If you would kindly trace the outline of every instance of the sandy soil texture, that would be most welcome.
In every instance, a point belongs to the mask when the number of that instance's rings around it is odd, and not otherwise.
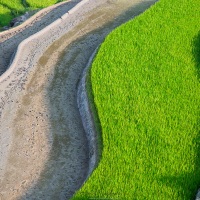
[[[100,4],[98,0],[91,0],[98,5],[98,6],[83,16],[85,17],[70,31],[58,40],[54,42],[40,58],[37,63],[24,80],[23,85],[16,89],[15,94],[11,96],[5,104],[4,112],[1,117],[0,130],[0,199],[6,200],[19,199],[23,200],[32,199],[42,199],[46,200],[51,199],[69,199],[81,186],[85,180],[88,170],[88,145],[84,129],[83,128],[76,102],[77,96],[77,86],[83,70],[96,47],[102,42],[107,34],[116,27],[139,14],[156,2],[156,0],[151,1],[139,0],[102,0]],[[4,71],[8,65],[11,54],[16,50],[15,41],[21,42],[23,38],[18,39],[13,36],[6,40],[3,39],[0,45],[6,46],[10,55],[0,64],[0,68]],[[2,132],[8,135],[8,142],[1,143]],[[15,35],[26,35],[27,28]],[[46,23],[46,18],[41,18],[38,22],[41,24]],[[71,4],[66,8],[71,9]],[[0,51],[0,55],[2,56],[2,51]]]
[[[45,11],[40,11],[40,15],[36,14],[36,17],[31,17],[33,18],[29,19],[30,23],[27,24],[21,28],[16,27],[7,31],[0,33],[0,75],[7,69],[13,54],[16,51],[17,47],[23,40],[46,27],[47,26],[67,12],[81,1],[82,0],[73,0],[71,1],[63,2],[63,3],[49,7],[50,8],[42,9]]]

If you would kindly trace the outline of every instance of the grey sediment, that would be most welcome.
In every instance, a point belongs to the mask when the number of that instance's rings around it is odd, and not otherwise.
[[[75,191],[79,189],[96,165],[96,159],[97,149],[95,141],[95,132],[90,132],[94,125],[89,115],[88,121],[82,123],[77,104],[77,98],[83,98],[77,94],[77,86],[84,68],[87,67],[84,71],[84,77],[86,74],[90,64],[92,54],[101,43],[109,32],[119,25],[139,14],[156,1],[141,1],[87,0],[80,2],[79,7],[72,12],[68,6],[69,13],[62,15],[51,24],[46,26],[34,34],[30,37],[26,36],[22,41],[17,48],[12,45],[16,38],[12,36],[8,42],[9,50],[14,55],[10,66],[8,70],[4,72],[0,79],[0,173],[0,195],[4,199],[69,199]],[[85,106],[89,106],[79,101],[79,105],[82,106],[81,116],[85,116],[83,112],[87,111]],[[5,46],[6,38],[1,38]],[[42,23],[46,21],[41,18],[39,21]],[[84,98],[88,98],[85,90]],[[10,64],[3,66],[7,69]],[[88,150],[88,143],[91,148]],[[90,126],[85,126],[88,122]],[[11,56],[8,60],[10,62]]]

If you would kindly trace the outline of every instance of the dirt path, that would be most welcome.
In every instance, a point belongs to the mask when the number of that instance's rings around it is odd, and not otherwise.
[[[42,56],[35,67],[28,75],[21,91],[11,99],[2,118],[2,122],[0,125],[0,130],[10,134],[12,139],[12,144],[9,144],[9,151],[8,156],[5,161],[1,160],[1,162],[6,162],[6,168],[0,172],[0,197],[5,200],[20,199],[24,200],[31,199],[42,199],[46,200],[51,199],[69,199],[76,190],[80,188],[84,181],[88,170],[88,151],[87,142],[77,106],[76,100],[78,82],[90,56],[95,49],[103,40],[109,32],[119,25],[142,12],[156,1],[110,0],[103,0],[102,4],[84,16],[84,19],[74,29],[52,44],[46,52]],[[92,0],[97,2],[99,0]]]
[[[78,0],[72,1],[74,0],[66,2],[60,4],[49,7],[50,8],[43,9],[43,11],[40,11],[40,15],[36,14],[36,17],[32,17],[33,21],[29,19],[30,23],[27,24],[19,27],[16,27],[7,31],[0,33],[0,75],[7,69],[13,54],[17,49],[17,46],[25,39],[37,32],[41,30],[45,27],[47,26],[67,12],[72,8],[79,2],[82,0]]]

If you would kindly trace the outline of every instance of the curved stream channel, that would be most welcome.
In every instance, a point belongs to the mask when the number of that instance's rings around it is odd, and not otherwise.
[[[9,148],[9,153],[6,162],[6,167],[0,174],[0,199],[8,200],[15,199],[27,200],[28,199],[42,199],[46,200],[51,199],[69,199],[82,185],[87,175],[88,167],[88,148],[86,136],[83,128],[76,102],[77,94],[77,86],[81,76],[82,72],[95,48],[102,42],[107,34],[116,27],[142,12],[156,1],[113,0],[105,1],[103,3],[85,16],[83,21],[78,24],[74,29],[52,44],[39,60],[37,64],[31,72],[27,76],[25,85],[19,95],[12,100],[5,113],[0,128],[7,133],[12,135],[12,143]]]

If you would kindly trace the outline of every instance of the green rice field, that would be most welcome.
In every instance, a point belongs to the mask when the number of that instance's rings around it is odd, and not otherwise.
[[[0,0],[0,27],[2,27],[8,25],[12,19],[25,13],[26,11],[31,10],[35,10],[41,8],[47,7],[49,6],[57,3],[62,1],[64,0],[47,0],[43,1],[39,0],[11,0],[13,1],[7,0]]]
[[[152,200],[185,200],[194,199],[200,184],[200,56],[200,0],[161,0],[144,13],[113,31],[105,40],[101,46],[93,62],[90,76],[94,100],[101,125],[103,145],[101,159],[98,166],[81,189],[76,193],[72,199],[79,200],[89,199]]]
[[[39,0],[26,0],[27,4],[31,7],[39,8],[43,8],[54,4],[58,2],[58,0],[47,0],[43,1]]]
[[[0,4],[0,27],[3,26],[7,25],[11,20],[13,18],[12,13],[10,9]]]

